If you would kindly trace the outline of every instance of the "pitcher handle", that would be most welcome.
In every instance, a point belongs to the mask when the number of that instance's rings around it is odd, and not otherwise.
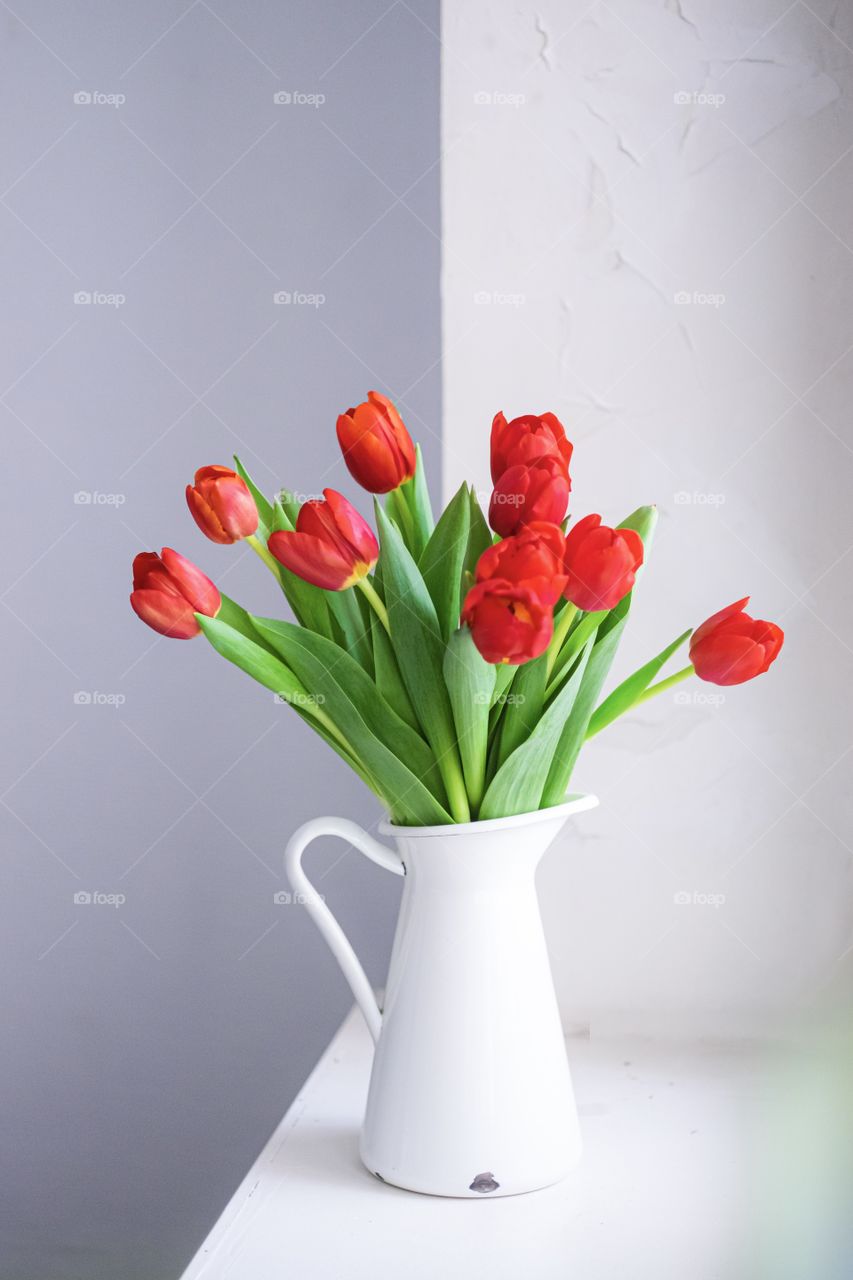
[[[352,821],[334,817],[313,819],[302,825],[289,840],[284,857],[286,872],[294,892],[302,895],[309,914],[336,958],[367,1024],[374,1043],[378,1040],[382,1018],[372,987],[348,939],[331,911],[317,893],[302,868],[302,855],[309,843],[321,835],[331,835],[344,839],[380,866],[400,875],[406,873],[402,861],[396,852],[380,843]]]

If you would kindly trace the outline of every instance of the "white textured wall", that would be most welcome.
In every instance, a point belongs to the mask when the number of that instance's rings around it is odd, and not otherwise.
[[[454,0],[443,5],[445,469],[447,495],[469,474],[487,488],[488,427],[494,412],[557,411],[575,444],[573,512],[599,511],[613,523],[641,502],[656,501],[662,510],[657,542],[615,673],[620,677],[683,629],[750,591],[755,612],[783,624],[787,644],[772,674],[725,692],[696,682],[687,704],[672,696],[619,724],[586,752],[574,780],[603,801],[546,860],[541,884],[561,998],[569,1023],[625,1021],[704,1027],[756,1026],[772,1014],[841,998],[853,980],[853,730],[851,622],[853,297],[853,6],[822,0],[767,3],[544,0],[541,5]],[[678,891],[726,898],[718,906],[675,903]]]

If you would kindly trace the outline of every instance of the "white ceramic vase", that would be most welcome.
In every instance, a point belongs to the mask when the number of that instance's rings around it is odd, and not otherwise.
[[[409,1190],[445,1196],[476,1198],[524,1193],[559,1181],[579,1159],[581,1140],[563,1036],[534,883],[536,866],[569,817],[598,804],[595,796],[577,796],[562,805],[524,815],[467,824],[413,828],[383,824],[379,831],[396,842],[396,852],[375,840],[350,820],[324,817],[305,824],[290,838],[285,857],[288,876],[339,962],[364,1015],[376,1046],[359,1152],[366,1168],[382,1180]],[[382,1011],[365,974],[340,926],[305,876],[300,860],[308,843],[320,835],[338,835],[385,868],[406,877]]]

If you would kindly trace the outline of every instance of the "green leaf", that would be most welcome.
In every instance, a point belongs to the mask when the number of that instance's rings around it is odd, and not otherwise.
[[[435,523],[427,483],[421,448],[416,445],[416,469],[413,478],[402,486],[402,494],[412,518],[414,538],[411,548],[414,559],[419,560],[433,532]]]
[[[547,676],[547,652],[535,659],[519,666],[511,691],[507,694],[500,730],[499,764],[503,763],[530,735],[541,717],[544,705]]]
[[[571,716],[565,726],[543,794],[543,807],[561,803],[566,794],[573,769],[586,737],[588,726],[623,633],[632,601],[633,589],[600,622],[591,656]],[[639,508],[624,519],[618,527],[634,529],[642,538],[644,546],[644,565],[649,552],[658,516],[656,507],[647,505]]]
[[[276,507],[281,508],[288,522],[291,529],[295,528],[299,512],[302,504],[290,490],[282,489],[277,496],[275,503]]]
[[[381,549],[382,578],[390,625],[391,640],[408,694],[433,751],[444,781],[454,820],[465,823],[470,817],[455,734],[451,707],[443,673],[444,648],[435,609],[425,582],[397,529],[377,502],[376,513]]]
[[[398,715],[420,733],[420,726],[405,687],[389,636],[379,619],[374,615],[371,624],[372,630],[373,656],[376,684],[382,694]]]
[[[444,674],[452,708],[467,792],[472,811],[476,812],[483,795],[488,741],[489,710],[495,681],[495,668],[484,660],[477,650],[469,629],[465,627],[456,631],[448,643],[444,660]]]
[[[370,632],[370,620],[366,618],[362,609],[362,594],[353,587],[337,592],[324,592],[326,604],[335,625],[334,639],[344,649],[362,666],[369,676],[374,677],[373,656]]]
[[[459,625],[463,567],[469,539],[470,504],[467,489],[464,484],[457,492],[438,521],[418,564],[434,604],[442,636],[447,640]]]
[[[627,615],[627,609],[603,635],[599,635],[594,645],[570,716],[561,735],[543,792],[542,807],[563,803],[573,768],[583,744],[589,720],[619,643]],[[626,601],[622,601],[610,614],[614,615]]]
[[[444,792],[433,754],[426,742],[396,714],[358,663],[332,642],[295,625],[273,619],[252,618],[260,634],[281,653],[298,678],[308,687],[327,719],[334,724],[370,772],[378,779],[391,804],[394,818],[406,824],[425,825],[445,823],[451,820],[444,806]]]
[[[473,487],[469,488],[469,498],[470,515],[469,526],[469,536],[464,565],[464,579],[468,582],[468,574],[473,580],[478,560],[485,550],[492,545],[492,536]]]
[[[550,699],[569,671],[577,653],[596,631],[603,619],[607,617],[608,610],[603,610],[581,615],[569,633],[556,662],[546,694],[546,700]]]
[[[196,615],[206,637],[217,652],[285,700],[312,729],[319,734],[379,797],[388,809],[389,804],[377,780],[371,775],[350,745],[342,741],[318,716],[318,707],[303,685],[252,626],[251,615],[224,596],[223,607],[215,620]]]
[[[292,532],[295,528],[295,522],[292,518],[278,496],[273,503],[272,522],[272,532],[281,531]]]
[[[258,511],[260,523],[258,533],[265,543],[272,528],[273,506],[249,475],[239,457],[234,455],[235,469],[247,486],[255,502]]]
[[[636,701],[651,683],[668,660],[693,632],[690,628],[614,689],[596,709],[591,717],[585,737],[588,739],[595,735],[632,707]]]
[[[592,646],[591,640],[578,657],[574,670],[527,740],[515,750],[501,766],[489,786],[479,815],[481,819],[494,818],[536,811],[550,803],[543,798],[543,793],[561,736],[582,682],[586,665]]]

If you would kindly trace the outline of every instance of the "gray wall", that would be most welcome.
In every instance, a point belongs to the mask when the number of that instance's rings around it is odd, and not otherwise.
[[[3,968],[0,1103],[3,1118],[0,1270],[4,1278],[162,1279],[179,1273],[301,1083],[350,1002],[342,980],[301,908],[275,905],[286,835],[304,819],[330,810],[375,823],[378,807],[330,752],[282,706],[198,641],[160,641],[134,618],[127,603],[132,555],[165,544],[180,548],[248,606],[272,613],[278,603],[266,571],[249,551],[206,543],[184,509],[183,488],[198,464],[226,461],[237,448],[265,489],[353,488],[337,453],[334,416],[373,386],[396,396],[438,483],[438,6],[434,1],[289,4],[260,0],[100,4],[30,0],[16,18],[5,4],[0,17],[4,324],[0,352],[8,472],[2,510],[5,751],[0,762]],[[391,878],[329,842],[312,862],[375,981],[383,977],[398,887]],[[74,903],[78,892],[125,895],[120,906]],[[273,304],[275,291],[326,296],[322,303]],[[123,295],[124,303],[74,303],[77,292]]]

